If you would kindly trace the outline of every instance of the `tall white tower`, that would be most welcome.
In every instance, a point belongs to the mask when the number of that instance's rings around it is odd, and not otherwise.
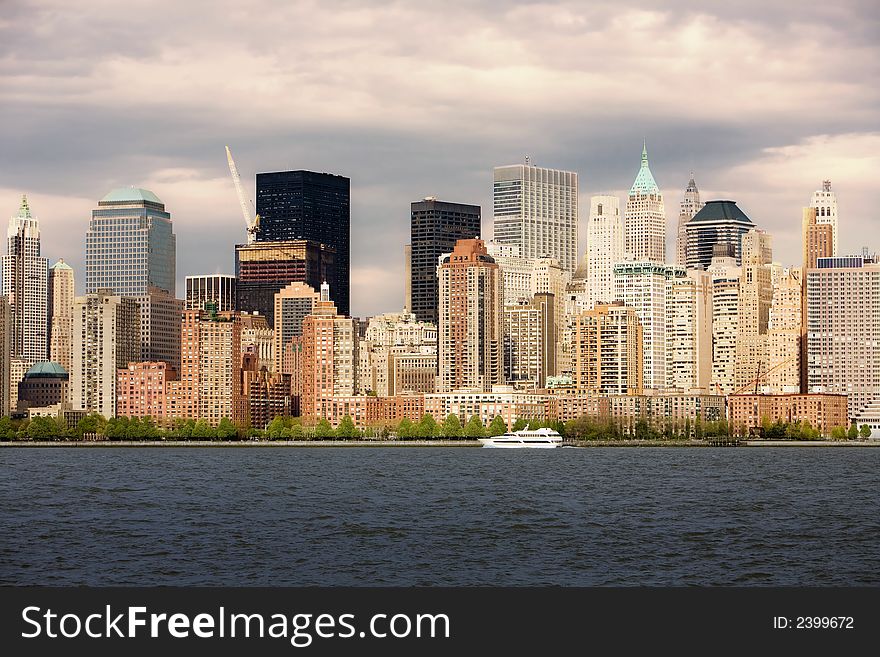
[[[615,298],[615,288],[614,265],[624,260],[625,248],[623,219],[620,215],[620,203],[618,197],[605,195],[591,196],[589,218],[587,223],[586,270],[588,304],[591,309],[595,303],[611,303]]]
[[[7,254],[0,258],[0,269],[2,273],[2,289],[0,295],[7,297],[10,308],[10,347],[12,358],[32,364],[46,359],[48,345],[47,336],[47,292],[48,260],[40,255],[40,231],[37,219],[32,216],[26,196],[23,196],[18,214],[10,218],[7,234]]]
[[[832,226],[833,238],[833,256],[839,255],[838,246],[838,214],[836,193],[831,190],[831,180],[824,180],[822,184],[822,189],[814,192],[810,206],[816,208],[816,224],[827,224]]]
[[[677,230],[676,255],[676,265],[683,267],[687,267],[687,234],[685,226],[696,214],[705,205],[701,202],[699,191],[697,187],[692,173],[682,201],[680,205],[680,211]]]
[[[628,195],[625,218],[625,249],[627,258],[639,262],[666,263],[666,218],[662,195],[649,168],[646,145],[643,145],[640,169]]]
[[[530,260],[542,257],[555,258],[565,270],[573,273],[577,266],[578,182],[577,173],[533,166],[528,162],[524,164],[495,167],[494,172],[493,203],[494,213],[494,242],[503,245],[516,245],[520,247],[520,256]]]

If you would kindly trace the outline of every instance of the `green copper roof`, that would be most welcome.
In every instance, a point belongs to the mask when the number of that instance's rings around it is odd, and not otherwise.
[[[660,190],[655,181],[649,167],[646,147],[646,143],[643,143],[643,148],[641,160],[641,167],[630,190],[630,194],[640,193],[644,194],[659,193]]]
[[[737,221],[751,224],[752,223],[748,216],[737,206],[735,201],[725,200],[715,200],[711,201],[707,201],[703,208],[691,219],[691,223],[698,222],[723,221]]]
[[[18,215],[19,218],[32,218],[31,212],[28,203],[27,196],[23,193]]]
[[[59,259],[59,261],[52,265],[49,269],[56,270],[54,269],[63,270],[72,270],[72,267],[66,264],[63,259]]]
[[[115,189],[108,193],[105,197],[100,200],[103,202],[132,202],[147,201],[162,204],[163,202],[152,192],[145,189],[133,187],[124,187]]]
[[[53,362],[46,361],[37,363],[31,367],[25,375],[25,378],[44,377],[67,377],[68,373],[60,364]]]

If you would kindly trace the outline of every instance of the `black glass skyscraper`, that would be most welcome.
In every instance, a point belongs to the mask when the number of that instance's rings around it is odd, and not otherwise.
[[[428,196],[425,200],[411,203],[411,312],[416,314],[417,320],[438,323],[438,279],[437,275],[438,259],[442,254],[451,252],[458,240],[479,238],[481,230],[481,206],[440,201]]]
[[[347,177],[331,174],[300,170],[256,174],[257,212],[261,218],[256,240],[260,242],[278,242],[294,240],[309,240],[323,244],[335,250],[335,258],[330,287],[330,295],[339,312],[346,315],[350,315],[350,181]]]

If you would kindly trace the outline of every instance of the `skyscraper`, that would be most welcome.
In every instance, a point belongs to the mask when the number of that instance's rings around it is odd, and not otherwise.
[[[803,267],[807,269],[815,268],[819,258],[831,257],[835,254],[834,241],[834,226],[829,223],[819,223],[816,208],[812,207],[803,208],[802,227]]]
[[[715,200],[707,202],[685,226],[687,238],[687,249],[686,253],[688,269],[708,269],[715,254],[715,245],[723,245],[726,254],[728,245],[737,266],[741,265],[741,236],[756,226],[737,205],[735,201],[723,200]]]
[[[666,217],[662,194],[654,179],[649,167],[646,145],[643,145],[640,168],[629,193],[626,206],[625,221],[625,250],[627,258],[639,262],[653,262],[662,264],[666,262]]]
[[[312,314],[305,317],[302,324],[302,397],[301,412],[304,417],[316,419],[329,417],[329,408],[333,397],[355,395],[357,390],[357,373],[359,341],[358,320],[338,314],[335,304],[331,301],[327,284],[321,287],[320,299],[316,304]]]
[[[685,278],[685,269],[656,262],[624,262],[616,265],[614,269],[615,281],[615,299],[621,301],[625,306],[634,309],[641,325],[643,346],[643,386],[649,389],[664,389],[667,385],[666,365],[667,351],[666,326],[667,322],[665,301],[667,284],[670,278]]]
[[[256,242],[284,242],[294,240],[306,240],[325,245],[335,251],[335,267],[327,280],[339,312],[347,316],[350,312],[350,181],[346,176],[298,170],[256,174],[257,212],[261,218]],[[310,280],[292,278],[283,282],[282,287],[296,279],[312,284]],[[269,314],[261,310],[261,314]]]
[[[697,390],[708,394],[711,377],[712,353],[712,291],[711,278],[707,272],[696,270],[686,270],[686,277],[667,277],[665,306],[666,320],[666,367],[667,387],[689,392]]]
[[[831,180],[824,180],[822,184],[822,189],[814,192],[810,205],[816,210],[816,220],[818,224],[831,226],[832,230],[832,255],[836,256],[838,252],[838,211],[836,194],[831,190]]]
[[[867,406],[880,400],[880,279],[880,265],[867,263],[862,256],[819,258],[816,268],[806,271],[808,382],[808,392],[847,394],[850,418],[859,416]]]
[[[771,270],[771,276],[773,288],[772,304],[770,309],[768,329],[768,346],[767,383],[771,393],[780,394],[799,393],[801,389],[802,294],[803,282],[803,269],[799,267],[789,268],[774,265]]]
[[[582,312],[575,320],[573,347],[573,377],[576,388],[583,390],[593,390],[605,394],[629,395],[642,393],[642,331],[637,315],[633,309],[616,302],[611,304],[597,304],[593,309]]]
[[[494,241],[503,245],[517,245],[520,249],[520,256],[527,259],[554,257],[567,271],[574,272],[577,267],[578,179],[577,173],[538,167],[532,165],[528,163],[495,167],[494,172],[493,205],[494,209]]]
[[[676,265],[683,267],[687,267],[687,232],[685,226],[696,214],[703,206],[693,175],[692,173],[690,179],[680,206],[680,211],[677,232],[676,257]]]
[[[8,416],[10,413],[10,399],[11,395],[10,372],[10,339],[11,335],[10,316],[10,308],[5,296],[0,296],[0,417]]]
[[[555,339],[556,331],[554,295],[546,293],[536,294],[531,302],[505,306],[503,340],[505,378],[507,383],[520,388],[543,388],[546,384],[547,377],[556,371],[556,358]]]
[[[73,327],[73,315],[75,296],[74,270],[61,259],[50,267],[48,279],[48,297],[47,301],[48,311],[49,360],[60,364],[65,370],[69,371],[71,367]]]
[[[185,310],[204,309],[206,301],[215,303],[217,312],[236,310],[236,279],[234,275],[222,274],[201,275],[187,276],[185,280],[186,289]]]
[[[773,294],[771,275],[772,249],[770,235],[764,231],[753,228],[742,236],[742,275],[740,281],[738,305],[738,334],[735,363],[735,389],[738,390],[755,382],[759,384],[765,382],[766,377],[762,375],[768,371],[768,335],[769,317]]]
[[[615,299],[614,266],[624,260],[625,254],[624,223],[621,216],[619,199],[614,196],[601,195],[591,197],[590,213],[587,225],[586,268],[586,305],[590,308],[596,303],[609,303]]]
[[[711,277],[712,285],[713,318],[712,327],[712,363],[711,394],[729,394],[734,390],[736,350],[739,332],[739,292],[742,268],[737,265],[733,244],[718,244],[715,248],[715,254],[707,271]]]
[[[481,231],[481,206],[440,201],[433,197],[427,197],[421,201],[411,203],[411,218],[410,263],[411,281],[410,285],[411,303],[410,312],[414,313],[419,321],[437,324],[438,285],[437,274],[438,259],[441,255],[452,251],[457,240],[479,238]]]
[[[26,196],[23,196],[18,213],[9,220],[7,235],[7,253],[0,258],[0,271],[2,275],[2,289],[0,295],[6,297],[10,307],[10,352],[12,358],[26,363],[25,372],[32,364],[45,360],[47,355],[47,292],[48,260],[40,255],[40,230],[38,220],[32,216]],[[17,386],[18,381],[13,381],[10,385]]]
[[[98,202],[98,208],[93,210],[86,238],[86,294],[94,294],[100,289],[111,289],[113,295],[132,298],[137,301],[141,315],[141,345],[140,361],[164,361],[179,369],[180,338],[180,313],[184,304],[175,298],[176,284],[176,241],[170,216],[161,200],[149,190],[130,187],[114,189]]]
[[[97,412],[108,418],[115,416],[116,400],[117,369],[127,368],[130,363],[140,361],[141,348],[140,315],[137,302],[130,298],[111,294],[110,290],[102,290],[76,298],[74,313],[74,334],[70,388],[71,403],[73,408]]]
[[[332,248],[320,243],[306,240],[287,240],[271,242],[263,241],[235,245],[236,307],[239,311],[251,312],[255,311],[266,317],[270,326],[274,327],[275,294],[291,283],[300,282],[318,290],[322,284],[336,278],[335,270],[337,254]]]
[[[503,383],[502,322],[501,287],[498,266],[488,253],[483,241],[478,239],[459,240],[451,253],[442,257],[438,270],[439,284],[438,366],[438,392],[448,392],[464,388],[489,391],[492,385]]]

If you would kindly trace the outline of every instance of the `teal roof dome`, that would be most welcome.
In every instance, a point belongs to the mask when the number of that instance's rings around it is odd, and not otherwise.
[[[650,170],[647,155],[646,144],[643,144],[640,169],[635,179],[630,191],[630,195],[639,194],[659,194],[660,190]]]
[[[122,187],[113,190],[100,200],[103,202],[139,202],[146,201],[154,203],[163,204],[163,202],[151,191],[141,188],[137,188],[133,187]]]
[[[716,221],[735,221],[752,224],[753,223],[745,213],[737,206],[735,201],[727,200],[714,200],[705,202],[704,207],[695,214],[690,223],[694,223]]]
[[[37,363],[30,368],[25,375],[25,379],[38,378],[70,378],[68,373],[59,363],[53,362],[45,361]]]
[[[72,270],[72,267],[66,264],[63,259],[59,259],[59,261],[52,265],[49,269],[56,270]]]

